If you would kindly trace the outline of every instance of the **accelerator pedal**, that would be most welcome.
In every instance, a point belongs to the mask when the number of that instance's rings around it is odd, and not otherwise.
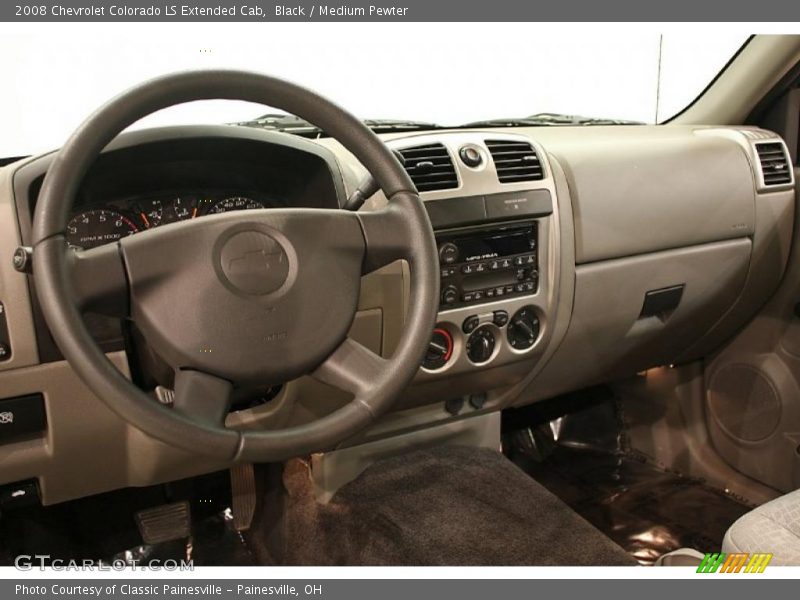
[[[232,499],[231,510],[233,517],[233,525],[237,532],[246,531],[250,529],[255,514],[257,493],[256,488],[256,483],[253,464],[249,463],[240,463],[231,467],[230,472]]]
[[[136,522],[143,540],[148,546],[190,537],[191,533],[191,513],[189,503],[184,501],[159,506],[143,510],[136,513]]]

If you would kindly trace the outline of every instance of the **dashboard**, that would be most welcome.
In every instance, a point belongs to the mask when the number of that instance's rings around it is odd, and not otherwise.
[[[397,411],[353,443],[489,411],[528,404],[600,382],[625,378],[654,366],[688,362],[707,356],[745,324],[780,283],[787,259],[791,239],[794,208],[793,182],[769,184],[759,167],[780,138],[756,128],[652,127],[574,127],[444,131],[379,136],[404,156],[406,169],[419,187],[438,243],[441,295],[429,349],[414,381],[396,401]],[[125,133],[115,140],[87,173],[75,201],[66,233],[70,245],[89,249],[168,224],[230,211],[340,207],[366,174],[362,165],[333,138],[308,139],[239,126],[165,128]],[[136,432],[95,398],[61,357],[38,310],[33,280],[13,270],[10,259],[0,264],[0,306],[7,319],[9,354],[0,364],[0,385],[7,397],[40,394],[48,408],[45,429],[29,440],[0,446],[6,481],[39,478],[48,503],[124,486],[172,480],[215,468]],[[393,264],[362,278],[358,309],[349,335],[372,350],[388,357],[402,336],[409,288],[407,267]],[[242,409],[230,414],[229,426],[254,429],[298,425],[331,412],[351,401],[307,377],[255,397],[245,393]],[[49,153],[0,169],[0,250],[10,257],[17,245],[30,245],[32,216],[44,176],[55,155]],[[117,366],[145,390],[169,385],[132,323],[91,319],[86,325]],[[361,210],[380,210],[388,201],[379,191]],[[79,481],[73,475],[78,470],[97,474]]]

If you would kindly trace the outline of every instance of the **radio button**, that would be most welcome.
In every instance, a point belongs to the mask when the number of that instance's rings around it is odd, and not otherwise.
[[[482,291],[476,291],[474,292],[473,293],[473,299],[474,301],[478,301],[483,300],[484,296],[484,292]]]
[[[456,274],[456,269],[451,267],[446,267],[441,269],[441,278],[446,278],[451,277]]]
[[[534,264],[536,263],[536,256],[532,254],[532,255],[519,256],[514,259],[514,264],[517,266],[522,266]]]
[[[485,263],[478,263],[474,265],[475,271],[477,273],[481,273],[486,271],[487,269],[487,264]]]
[[[509,268],[513,265],[511,259],[502,259],[500,262],[500,267],[503,268]]]
[[[491,262],[489,267],[491,271],[492,270],[497,270],[501,268],[500,263],[500,261],[495,260]]]
[[[494,289],[495,295],[495,297],[501,297],[505,295],[505,288],[504,286],[500,286]]]
[[[464,293],[462,296],[462,301],[468,303],[473,301],[474,299],[474,294],[471,292],[467,292],[469,293]]]
[[[486,290],[485,291],[486,298],[492,298],[495,296],[495,292],[494,288],[490,288]]]
[[[525,285],[524,283],[517,283],[515,286],[515,291],[518,292],[523,292],[526,290]]]
[[[471,264],[466,264],[461,267],[461,272],[466,275],[471,274],[475,272],[475,265]]]

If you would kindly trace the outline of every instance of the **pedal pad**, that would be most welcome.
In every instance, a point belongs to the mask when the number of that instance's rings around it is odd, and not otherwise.
[[[231,511],[233,516],[233,524],[236,531],[245,531],[249,529],[254,517],[256,506],[256,486],[254,468],[249,462],[232,465],[230,472],[232,499]]]
[[[175,394],[173,390],[159,385],[155,389],[155,393],[156,397],[160,404],[165,405],[171,406],[174,402]]]
[[[191,517],[190,506],[188,502],[178,502],[143,510],[136,513],[136,522],[143,540],[147,546],[190,537],[191,533]]]

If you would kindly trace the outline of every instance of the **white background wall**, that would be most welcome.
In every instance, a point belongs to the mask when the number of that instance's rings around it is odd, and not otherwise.
[[[655,121],[659,47],[662,41],[662,54],[659,120],[672,115],[696,97],[748,36],[741,27],[647,25],[565,24],[333,24],[329,23],[175,24],[0,24],[0,52],[5,80],[0,98],[0,157],[33,153],[56,148],[94,107],[137,82],[175,70],[217,67],[256,70],[291,79],[325,94],[363,118],[406,118],[454,124],[485,118],[519,116],[546,111]],[[202,102],[162,111],[140,124],[225,122],[248,119],[269,111],[261,107],[232,102]]]

